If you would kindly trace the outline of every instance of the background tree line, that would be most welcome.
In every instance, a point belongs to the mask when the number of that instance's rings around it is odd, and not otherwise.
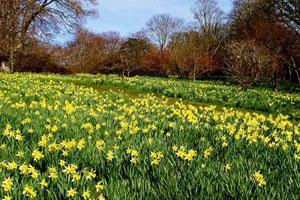
[[[300,0],[236,0],[231,12],[226,15],[218,6],[216,0],[197,0],[191,11],[195,17],[189,22],[185,22],[181,19],[165,14],[155,15],[145,24],[145,28],[139,32],[124,38],[118,32],[92,33],[78,25],[87,16],[94,13],[91,7],[97,2],[93,0],[13,0],[9,3],[5,0],[0,0],[0,61],[6,61],[11,71],[21,71],[67,73],[114,73],[124,76],[142,75],[165,76],[175,75],[179,77],[196,79],[218,77],[228,77],[240,84],[245,89],[261,83],[270,84],[276,91],[280,81],[291,87],[294,83],[300,85]],[[63,47],[43,42],[54,34],[60,29],[74,33],[74,39]]]

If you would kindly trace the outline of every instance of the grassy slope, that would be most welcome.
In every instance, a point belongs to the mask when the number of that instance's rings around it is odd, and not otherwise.
[[[87,84],[99,84],[99,79],[92,77],[72,77],[52,76],[46,77],[37,75],[26,77],[3,76],[0,82],[1,93],[0,126],[3,130],[10,122],[13,131],[20,130],[24,137],[24,141],[19,142],[13,138],[0,135],[0,142],[7,145],[7,149],[0,154],[1,161],[12,161],[29,163],[35,166],[50,183],[49,192],[39,190],[38,195],[44,195],[44,199],[66,199],[66,191],[71,187],[76,187],[79,192],[89,187],[95,193],[94,185],[97,181],[102,179],[105,184],[104,194],[107,199],[262,199],[299,199],[300,195],[299,191],[300,163],[293,157],[297,152],[293,142],[299,141],[299,135],[293,134],[293,141],[287,140],[288,134],[300,129],[298,125],[279,117],[278,121],[274,118],[225,110],[221,112],[212,108],[191,108],[183,104],[170,105],[161,99],[150,96],[138,99],[132,99],[120,93],[101,92],[100,94],[91,88],[65,83],[69,81]],[[69,163],[76,163],[79,167],[78,171],[87,167],[96,171],[97,180],[86,182],[84,178],[78,183],[73,183],[69,177],[62,173],[63,168],[58,165],[60,159],[64,159]],[[60,143],[64,140],[69,141],[73,139],[78,140],[85,139],[87,143],[86,147],[80,151],[76,147],[71,149],[68,157],[61,156],[61,151],[54,153],[48,152],[48,145],[54,142]],[[21,176],[18,171],[12,172],[3,168],[0,172],[2,182],[4,177],[13,176],[15,182],[15,188],[11,193],[23,199],[22,189],[25,184],[32,184],[35,188],[39,188],[37,181],[32,181],[29,176]],[[179,146],[184,145],[188,150],[195,149],[199,155],[191,162],[179,158],[172,149],[173,145]],[[45,148],[37,146],[42,135],[52,132],[46,128],[47,124],[60,127],[58,131],[54,131]],[[130,156],[126,152],[127,148],[138,149],[140,162],[137,166],[130,164]],[[151,166],[151,152],[163,151],[164,157],[159,166]],[[253,178],[253,174],[259,170],[267,180],[267,185],[260,188]],[[50,181],[47,170],[49,166],[56,166],[59,170],[59,179],[55,181]],[[31,155],[32,151],[38,148],[44,152],[45,158],[38,162],[34,162]],[[131,123],[130,128],[138,126],[140,132],[133,134],[122,126],[122,122]],[[65,113],[65,101],[71,102],[77,109],[72,113]],[[106,145],[103,151],[98,152],[96,142],[99,138],[105,140]],[[106,155],[109,150],[114,150],[116,158],[111,162],[106,159]],[[275,147],[268,147],[269,143],[265,142],[269,137],[273,143],[276,137],[279,141]],[[16,155],[17,150],[25,151],[26,156],[20,160]],[[209,157],[205,158],[203,154],[210,146],[214,150]],[[88,123],[92,124],[93,132],[86,131],[82,126]],[[222,147],[222,135],[227,140],[229,147]],[[122,139],[117,139],[116,131],[123,130]],[[232,169],[229,173],[224,170],[227,163],[231,164]],[[189,121],[188,114],[197,120],[196,124]],[[25,124],[21,122],[27,118],[32,119],[31,123]],[[49,107],[42,107],[44,99]],[[245,134],[245,138],[236,138],[240,134]],[[287,144],[289,149],[283,150],[283,144]],[[33,134],[27,131],[31,128],[35,129]],[[236,129],[233,134],[229,133],[232,128]],[[149,139],[153,139],[153,144],[148,144]],[[168,132],[172,133],[170,137],[165,136]],[[63,124],[68,124],[67,128],[63,128]],[[95,128],[97,124],[101,125],[99,129]],[[103,84],[110,84],[107,79]],[[120,149],[113,149],[116,144]],[[117,84],[116,80],[108,79]],[[140,131],[146,129],[145,134]],[[170,125],[173,121],[175,127]]]
[[[256,88],[243,91],[238,87],[234,85],[227,85],[222,82],[216,81],[195,81],[147,77],[135,77],[123,79],[117,76],[111,75],[101,75],[97,76],[87,75],[78,75],[76,76],[68,76],[63,78],[64,81],[70,81],[74,83],[97,87],[101,86],[108,87],[112,89],[121,88],[122,90],[127,89],[128,92],[136,91],[139,92],[148,92],[169,97],[180,98],[184,100],[188,100],[191,103],[200,103],[231,107],[274,114],[281,114],[288,115],[290,118],[298,120],[300,119],[300,93],[294,92],[295,93],[282,92],[274,93],[270,88]]]

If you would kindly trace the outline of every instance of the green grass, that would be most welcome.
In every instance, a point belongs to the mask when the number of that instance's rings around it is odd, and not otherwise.
[[[119,88],[123,89],[128,89],[143,93],[152,93],[169,97],[178,98],[196,103],[203,103],[229,107],[239,108],[247,110],[257,111],[267,113],[271,113],[275,115],[280,114],[288,115],[290,118],[298,120],[300,119],[300,92],[295,92],[291,93],[287,92],[279,92],[275,93],[269,88],[255,88],[244,91],[237,86],[228,84],[227,85],[222,82],[216,81],[194,81],[151,77],[136,77],[121,79],[123,78],[113,75],[100,75],[96,76],[86,75],[78,75],[76,76],[72,76],[64,77],[64,81],[69,81],[94,87],[99,86]]]
[[[93,200],[102,194],[105,199],[256,199],[300,199],[300,193],[300,147],[300,122],[292,121],[281,115],[271,115],[236,109],[194,104],[144,93],[138,97],[135,91],[139,91],[135,81],[149,80],[149,85],[166,87],[177,83],[172,79],[169,84],[160,83],[169,80],[143,77],[121,80],[112,76],[109,83],[109,76],[68,76],[25,74],[16,74],[10,75],[0,74],[0,185],[8,177],[13,178],[13,190],[6,192],[0,189],[0,199],[7,195],[15,199],[28,199],[23,193],[25,185],[32,186],[37,195],[36,199],[82,199],[83,192],[89,190]],[[82,176],[79,181],[72,181],[75,175],[64,172],[65,167],[60,165],[60,160],[78,166],[75,172]],[[33,178],[31,172],[22,175],[19,167],[25,164],[31,165],[38,173],[38,177]],[[259,171],[267,184],[261,187],[253,175]],[[45,158],[35,161],[32,155],[33,150],[40,150]],[[58,179],[51,179],[49,167],[56,167]],[[78,193],[73,197],[67,197],[67,191],[74,187]],[[85,170],[93,171],[97,177],[88,180]],[[44,178],[49,184],[48,188],[41,189],[39,183]],[[96,191],[95,185],[101,181],[104,186],[103,191]],[[175,92],[182,91],[186,84],[195,84],[187,81],[178,83],[183,86]],[[161,152],[163,158],[153,158],[153,152]],[[18,168],[10,170],[8,165],[15,161]],[[193,150],[197,153],[188,161],[189,150]],[[128,153],[128,148],[138,151],[138,156]],[[60,145],[56,151],[50,151],[53,144]],[[85,143],[83,149],[79,148],[79,143],[82,139]],[[109,161],[108,154],[112,151],[115,157]],[[24,152],[24,157],[16,156],[19,151]],[[137,165],[131,162],[134,157],[138,159]],[[46,138],[46,143],[41,145],[42,138]],[[224,87],[217,84],[211,88]],[[225,170],[228,163],[232,169]],[[105,89],[105,84],[114,86]],[[18,140],[18,135],[22,136],[23,140]],[[128,85],[117,87],[120,83]],[[105,144],[99,146],[102,140]],[[212,152],[206,153],[212,147]],[[156,159],[158,164],[153,164]],[[68,155],[63,154],[67,151]],[[183,157],[178,156],[182,153]]]

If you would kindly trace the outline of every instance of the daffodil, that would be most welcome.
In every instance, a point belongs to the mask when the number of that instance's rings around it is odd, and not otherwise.
[[[2,200],[12,200],[12,197],[8,195],[5,195]]]
[[[89,190],[87,190],[82,193],[82,197],[86,200],[86,199],[90,199],[91,198],[91,194]]]
[[[42,159],[43,157],[44,159],[44,154],[40,151],[36,149],[32,152],[32,156],[34,159],[34,161],[38,161]]]
[[[57,169],[54,167],[50,167],[49,170],[49,178],[53,179],[57,179],[58,177]]]
[[[226,172],[230,172],[232,169],[231,164],[227,163],[225,166],[225,170]]]
[[[13,184],[13,179],[9,177],[5,179],[2,183],[2,187],[5,193],[6,192],[10,192],[8,191],[12,190]]]
[[[104,188],[104,184],[103,186],[102,182],[98,182],[95,187],[97,192],[101,192]]]
[[[213,150],[213,149],[214,148],[210,147],[204,151],[204,157],[207,158],[212,154]]]
[[[24,158],[25,154],[23,151],[18,151],[16,155],[16,156],[20,158]]]
[[[36,198],[37,197],[37,193],[32,186],[25,185],[25,186],[23,190],[23,194],[31,199]]]
[[[47,188],[49,184],[48,183],[45,179],[43,179],[39,182],[39,186],[40,185],[42,189]]]
[[[74,197],[78,194],[77,193],[76,189],[72,188],[68,190],[67,193],[67,197]]]
[[[74,164],[71,164],[67,166],[66,165],[63,171],[65,173],[71,175],[73,175],[77,173],[78,166]]]
[[[8,162],[6,166],[7,169],[12,171],[13,170],[17,169],[18,168],[18,164],[17,163],[13,161],[14,162]]]
[[[266,186],[267,182],[264,177],[260,172],[261,171],[257,171],[253,176],[254,176],[254,178],[260,187],[262,187]]]
[[[83,139],[82,139],[77,143],[77,147],[80,151],[81,150],[85,147],[86,141]]]
[[[107,154],[107,160],[110,161],[111,161],[115,158],[114,153],[113,151],[109,151]]]

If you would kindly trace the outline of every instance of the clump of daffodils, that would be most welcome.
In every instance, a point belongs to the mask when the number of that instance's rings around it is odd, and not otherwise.
[[[154,165],[159,165],[164,156],[162,152],[151,152],[151,164]]]
[[[263,174],[260,173],[260,171],[257,171],[253,176],[255,180],[258,184],[261,188],[262,187],[266,186],[267,182],[264,177]]]
[[[44,159],[44,156],[42,152],[36,149],[32,152],[32,156],[34,159],[34,161],[38,161],[42,159],[43,157]]]
[[[211,156],[212,152],[213,154],[213,149],[214,148],[211,147],[207,148],[204,152],[204,157],[207,158],[210,156]]]
[[[25,185],[23,192],[23,194],[31,199],[36,198],[37,197],[37,193],[33,187],[31,186]]]
[[[127,149],[126,153],[127,151],[127,155],[128,153],[131,157],[130,162],[133,164],[137,164],[139,161],[139,152],[137,150],[133,149]]]
[[[173,146],[172,148],[176,155],[180,158],[184,160],[191,161],[196,157],[197,157],[197,152],[195,150],[191,149],[187,151],[185,147],[186,146],[181,146],[179,149],[177,146]]]
[[[5,179],[2,183],[2,187],[4,192],[10,192],[8,191],[12,190],[13,184],[13,179],[9,177]]]

